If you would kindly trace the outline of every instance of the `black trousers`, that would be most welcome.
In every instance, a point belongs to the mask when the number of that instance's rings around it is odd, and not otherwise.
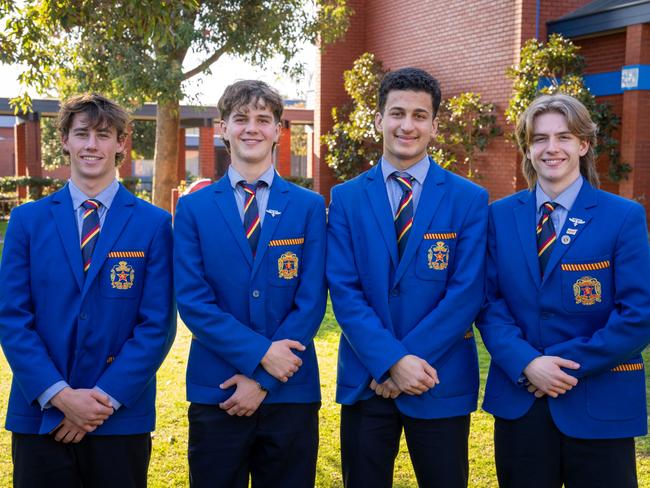
[[[318,446],[318,411],[321,403],[297,404],[264,404],[250,417],[230,416],[218,406],[192,403],[189,408],[189,433],[188,454],[190,474],[190,486],[194,488],[247,488],[250,473],[252,488],[277,488],[281,487],[302,488],[313,488],[315,483],[316,465]]]
[[[377,488],[392,487],[394,462],[398,452],[401,433],[403,429],[419,487],[424,488],[466,488],[468,481],[468,443],[470,415],[440,419],[419,419],[406,416],[399,411],[393,400],[377,396],[367,400],[360,401],[353,405],[343,405],[341,413],[341,448],[343,479],[346,488]]]
[[[567,436],[561,433],[554,424],[546,397],[535,401],[534,405],[524,417],[514,420],[495,418],[495,454],[498,480],[501,488],[560,488],[563,484],[567,488],[637,488],[637,481],[635,459],[635,447],[633,438],[614,439],[580,439]]]
[[[86,435],[79,444],[64,444],[56,441],[52,435],[33,435],[12,433],[12,458],[14,466],[13,483],[16,488],[145,488],[147,484],[147,473],[151,452],[151,434],[101,436],[97,435]]]

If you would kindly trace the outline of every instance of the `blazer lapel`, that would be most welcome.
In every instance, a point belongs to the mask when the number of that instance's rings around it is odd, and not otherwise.
[[[425,232],[429,227],[446,191],[444,184],[445,182],[445,175],[443,170],[430,158],[430,166],[424,183],[415,214],[413,224],[403,256],[401,258],[395,274],[394,282],[396,283],[400,280],[421,243]]]
[[[589,209],[597,205],[597,194],[594,188],[584,179],[583,184],[573,205],[567,216],[562,231],[557,233],[557,239],[555,243],[545,271],[544,282],[561,260],[564,255],[580,236],[588,225],[591,219],[592,215]],[[562,243],[562,238],[566,236],[569,240],[566,244]]]
[[[250,267],[253,263],[253,255],[249,244],[244,232],[243,225],[235,199],[229,178],[225,176],[215,183],[215,201],[221,212],[229,228],[234,240],[239,246]]]
[[[79,233],[71,197],[67,183],[63,188],[54,194],[52,200],[54,204],[51,209],[55,223],[73,275],[78,285],[80,292],[83,288],[84,282],[83,269]]]
[[[536,206],[535,193],[529,191],[519,198],[521,205],[513,209],[517,230],[521,244],[523,253],[533,281],[538,288],[541,283],[541,274],[537,252],[536,227]]]
[[[366,190],[368,199],[376,220],[389,253],[394,268],[398,267],[398,253],[395,226],[385,184],[379,163],[373,169],[368,172],[366,176],[367,180]]]
[[[284,211],[289,199],[289,185],[276,172],[271,186],[267,209],[279,212],[278,216],[273,216],[267,213],[264,218],[257,250],[253,265],[252,276],[254,276],[267,251],[269,242],[273,236],[281,219],[284,217]]]
[[[83,290],[84,295],[100,270],[115,242],[121,234],[126,224],[132,215],[136,200],[134,196],[120,184],[120,187],[108,211],[101,229],[97,243],[93,253],[92,262],[86,277]]]

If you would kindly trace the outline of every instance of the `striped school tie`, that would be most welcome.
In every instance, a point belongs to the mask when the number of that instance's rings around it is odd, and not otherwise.
[[[550,215],[558,205],[557,203],[548,201],[543,204],[541,208],[542,214],[536,229],[537,237],[537,242],[538,256],[542,278],[544,276],[544,272],[552,251],[556,238],[556,232]]]
[[[244,181],[240,181],[239,183],[243,189],[246,196],[244,204],[244,229],[253,255],[255,255],[261,231],[261,222],[256,197],[256,192],[259,187],[265,185],[264,181],[260,181],[255,184],[250,184]]]
[[[90,266],[94,249],[100,233],[100,225],[98,211],[101,204],[98,200],[90,199],[81,203],[84,210],[82,218],[81,248],[82,254],[84,272],[87,272]]]
[[[412,183],[414,178],[407,173],[401,173],[395,172],[390,175],[400,186],[403,192],[394,219],[400,259],[405,249],[413,222],[413,200]]]

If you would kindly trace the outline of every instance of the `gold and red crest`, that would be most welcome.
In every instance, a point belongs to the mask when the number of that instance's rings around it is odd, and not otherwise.
[[[589,306],[601,301],[602,292],[601,287],[601,283],[595,278],[588,276],[583,276],[573,284],[573,290],[576,304],[579,304]]]
[[[449,247],[442,241],[437,241],[435,245],[432,245],[429,249],[427,253],[428,265],[429,269],[442,270],[446,269],[448,267],[449,257]]]
[[[118,264],[113,266],[110,273],[111,284],[114,289],[126,290],[131,288],[134,282],[135,274],[134,268],[125,261],[119,261]]]
[[[283,253],[278,260],[278,273],[279,277],[288,280],[298,277],[298,272],[299,260],[296,254],[290,251],[286,251],[288,252]]]

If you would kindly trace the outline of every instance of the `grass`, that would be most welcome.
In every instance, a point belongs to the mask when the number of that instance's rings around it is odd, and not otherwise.
[[[153,436],[153,450],[149,473],[149,486],[153,488],[188,487],[187,455],[187,404],[185,400],[185,367],[188,354],[191,334],[183,325],[179,323],[179,331],[173,347],[158,374],[157,429]],[[340,331],[329,306],[316,340],[316,345],[320,366],[323,401],[320,413],[320,444],[317,477],[317,488],[332,488],[343,486],[340,471],[339,429],[340,407],[334,402],[336,379],[336,357]],[[469,486],[473,488],[488,488],[497,487],[493,458],[493,425],[491,416],[479,410],[472,415],[470,442],[470,477]],[[394,488],[412,488],[417,486],[404,440],[402,441],[395,467]],[[650,488],[650,438],[646,436],[637,440],[637,454],[640,488]],[[0,429],[0,487],[11,486],[11,480],[10,433]],[[11,377],[11,373],[4,357],[0,351],[0,418],[4,420]],[[481,398],[486,377],[489,357],[479,339],[479,356],[481,371]],[[6,223],[0,221],[0,232],[4,233]],[[646,362],[650,357],[646,352]]]

